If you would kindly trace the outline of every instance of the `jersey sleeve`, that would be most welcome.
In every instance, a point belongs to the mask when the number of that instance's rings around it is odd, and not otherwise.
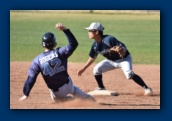
[[[95,44],[97,43],[94,42],[91,48],[89,55],[91,58],[97,58],[98,53],[96,52],[96,48]]]
[[[58,49],[59,54],[64,57],[67,58],[74,52],[78,45],[78,43],[75,37],[71,32],[69,29],[67,29],[63,31],[67,38],[69,44],[65,46]]]
[[[39,73],[40,73],[40,69],[38,64],[37,61],[38,61],[36,57],[32,62],[32,63],[28,71],[28,76],[27,80],[26,80],[24,85],[23,90],[24,95],[28,96],[32,88],[36,81],[36,79]]]
[[[32,62],[30,67],[28,71],[28,76],[35,78],[37,78],[37,77],[41,70],[40,71],[39,63],[37,58],[35,58]]]
[[[32,88],[36,81],[36,78],[35,78],[28,76],[27,80],[25,82],[23,89],[23,94],[27,96],[29,96],[29,94]]]

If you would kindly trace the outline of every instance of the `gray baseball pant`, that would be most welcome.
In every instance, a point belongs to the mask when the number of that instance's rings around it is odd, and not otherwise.
[[[95,97],[93,97],[90,95],[89,95],[81,90],[81,89],[74,85],[73,84],[72,80],[69,78],[69,82],[68,84],[64,84],[63,86],[58,89],[60,90],[55,92],[50,89],[49,88],[50,92],[50,93],[52,100],[56,102],[57,101],[59,100],[57,99],[63,99],[67,97],[69,93],[70,95],[71,93],[74,97],[78,97],[83,99],[88,98],[92,99]]]

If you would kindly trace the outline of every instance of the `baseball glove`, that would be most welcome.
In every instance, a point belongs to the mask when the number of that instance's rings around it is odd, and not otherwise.
[[[124,47],[119,46],[115,46],[109,49],[110,54],[111,53],[118,53],[121,58],[125,58],[124,57],[126,53],[126,48]]]

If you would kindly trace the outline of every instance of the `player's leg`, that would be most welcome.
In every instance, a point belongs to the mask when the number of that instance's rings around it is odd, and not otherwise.
[[[69,89],[69,94],[75,95],[74,96],[79,98],[84,99],[94,100],[95,101],[94,97],[88,94],[83,91],[78,87],[72,84],[74,83],[72,81],[69,77],[70,82],[69,80],[69,86],[71,86],[67,89]]]
[[[72,94],[76,97],[78,97],[82,99],[87,99],[94,100],[96,99],[92,96],[86,93],[76,86],[74,84],[73,89],[73,93]]]
[[[54,91],[50,89],[49,88],[51,98],[54,102],[58,102],[66,98],[64,97],[66,96],[60,96],[58,91]]]
[[[120,61],[119,65],[123,71],[127,79],[132,79],[134,75],[134,73],[132,69],[132,59],[130,55],[125,58],[120,60],[121,62]]]
[[[133,72],[132,69],[132,59],[130,54],[128,57],[124,58],[123,62],[122,60],[120,64],[121,65],[121,69],[122,69],[127,79],[133,79],[133,81],[137,83],[139,85],[146,90],[148,90],[152,91],[145,83],[141,77]]]
[[[66,99],[68,94],[70,94],[73,90],[73,84],[70,78],[69,81],[69,82],[65,84],[61,87],[57,90],[59,91],[54,91],[50,89],[50,93],[52,100],[56,102],[57,99],[57,101],[61,99]]]
[[[136,83],[142,87],[143,87],[145,93],[143,94],[146,95],[152,95],[153,93],[152,89],[145,84],[145,83],[139,75],[135,74],[134,75],[132,79],[136,82]]]
[[[107,60],[104,60],[97,64],[94,68],[93,73],[95,78],[98,85],[98,90],[104,90],[105,88],[104,84],[103,83],[102,77],[102,73],[105,72],[115,69],[115,67],[113,65],[112,61],[110,61],[106,59]]]

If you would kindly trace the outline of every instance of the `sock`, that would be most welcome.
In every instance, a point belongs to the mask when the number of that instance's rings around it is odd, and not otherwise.
[[[141,77],[136,74],[135,73],[132,79],[139,85],[145,89],[149,88],[148,87],[141,78]]]
[[[100,75],[94,75],[99,87],[101,88],[105,88],[104,87],[102,79],[102,74]]]

